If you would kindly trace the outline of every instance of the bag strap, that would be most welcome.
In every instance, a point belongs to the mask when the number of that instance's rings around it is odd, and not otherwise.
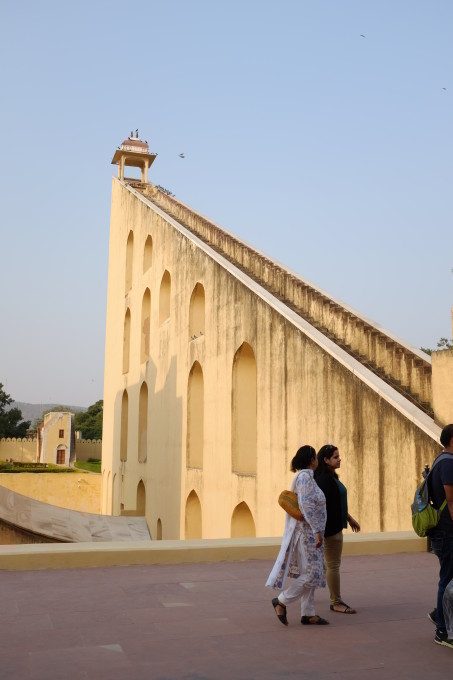
[[[437,463],[447,459],[453,459],[453,455],[448,453],[442,452],[441,452],[434,461],[428,474],[426,478],[426,482],[428,481],[429,475],[430,477],[432,471]],[[447,504],[447,499],[445,499],[439,508],[438,511],[439,517],[445,508]],[[429,487],[428,485],[428,489],[429,491]]]

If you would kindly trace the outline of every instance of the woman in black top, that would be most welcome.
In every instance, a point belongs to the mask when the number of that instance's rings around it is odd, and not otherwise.
[[[341,461],[338,448],[330,443],[322,447],[317,454],[318,460],[318,466],[314,474],[315,480],[326,497],[327,519],[325,531],[325,548],[326,578],[330,593],[331,604],[330,609],[335,612],[351,614],[357,612],[342,600],[340,592],[340,568],[343,543],[343,530],[349,525],[354,532],[360,531],[360,525],[348,512],[346,487],[340,482],[336,470],[340,468]]]

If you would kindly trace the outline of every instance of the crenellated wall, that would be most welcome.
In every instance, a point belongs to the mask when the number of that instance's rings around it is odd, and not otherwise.
[[[0,460],[12,459],[21,462],[36,462],[38,453],[37,446],[37,438],[0,438]]]
[[[102,440],[95,440],[85,439],[77,440],[76,438],[75,445],[75,450],[76,460],[85,461],[90,458],[101,459],[102,453]]]
[[[0,460],[12,459],[19,462],[37,462],[37,438],[0,438]],[[75,442],[75,453],[76,459],[85,461],[89,458],[94,458],[101,459],[102,451],[102,440],[86,440],[82,439]]]
[[[432,415],[431,358],[420,350],[410,347],[394,336],[327,294],[270,259],[179,201],[151,185],[145,186],[141,185],[140,190],[167,213],[184,225],[279,298],[283,300],[312,324],[376,373],[386,379],[402,394],[410,399],[428,413]]]

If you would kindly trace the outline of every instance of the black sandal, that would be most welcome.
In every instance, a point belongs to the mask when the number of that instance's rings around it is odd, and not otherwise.
[[[283,625],[288,626],[288,623],[286,613],[286,606],[281,603],[278,598],[273,598],[272,600],[272,604],[274,608],[276,615]],[[284,608],[284,613],[282,614],[278,614],[277,611],[277,607],[280,606]]]
[[[318,615],[315,615],[311,616],[302,616],[301,620],[301,624],[304,625],[329,625],[329,622]]]
[[[336,603],[330,605],[330,610],[336,612],[336,613],[351,614],[357,614],[356,610],[352,608],[344,602],[342,601],[338,601],[340,602],[334,602]],[[335,609],[336,606],[342,606],[346,608],[343,610]]]

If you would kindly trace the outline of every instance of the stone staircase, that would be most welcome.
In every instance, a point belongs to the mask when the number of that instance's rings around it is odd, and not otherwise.
[[[154,186],[131,182],[132,186],[158,207],[193,233],[283,302],[294,311],[427,414],[432,417],[431,360],[425,353],[409,346],[391,334],[342,303],[333,299],[327,294],[245,243],[171,196],[164,193]]]

